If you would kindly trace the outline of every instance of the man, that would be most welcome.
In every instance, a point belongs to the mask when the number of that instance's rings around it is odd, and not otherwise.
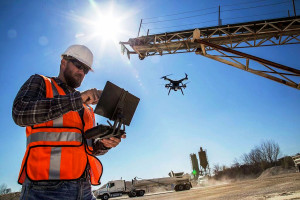
[[[80,93],[76,88],[80,86],[86,74],[92,69],[93,55],[91,51],[86,47],[82,45],[71,45],[62,55],[59,76],[51,78],[36,74],[30,77],[21,88],[14,101],[12,115],[16,124],[20,126],[26,126],[27,147],[19,175],[18,181],[22,186],[21,199],[95,199],[91,189],[91,185],[99,185],[102,172],[102,163],[94,156],[105,154],[110,148],[115,147],[121,142],[121,139],[113,137],[108,139],[96,140],[87,140],[84,136],[85,131],[91,128],[95,125],[95,119],[93,111],[89,104],[97,104],[102,90],[92,89]],[[121,138],[126,138],[123,134]]]

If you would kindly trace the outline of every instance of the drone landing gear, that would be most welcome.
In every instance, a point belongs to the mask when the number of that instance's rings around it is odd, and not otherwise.
[[[180,89],[182,93],[183,96],[184,94],[182,88],[180,86]]]

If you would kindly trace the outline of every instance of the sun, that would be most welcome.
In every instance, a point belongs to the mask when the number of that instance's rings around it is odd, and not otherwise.
[[[117,3],[113,1],[99,1],[89,0],[87,5],[84,7],[64,13],[72,23],[70,27],[72,27],[70,32],[74,32],[74,42],[87,45],[90,47],[95,49],[94,52],[100,57],[105,56],[105,54],[113,55],[115,53],[119,54],[120,48],[119,41],[125,40],[129,38],[134,37],[135,33],[135,29],[136,14],[140,12],[138,9],[129,7],[127,4],[123,4]]]
[[[79,25],[85,34],[81,34],[88,40],[93,41],[99,40],[102,45],[106,43],[110,43],[112,42],[116,44],[120,41],[121,37],[127,34],[126,32],[127,28],[126,18],[132,14],[130,13],[122,13],[115,3],[112,1],[107,4],[100,4],[102,5],[96,4],[93,0],[89,0],[91,7],[85,16],[82,16],[79,21],[80,21]]]
[[[121,18],[118,18],[112,11],[108,11],[108,12],[100,13],[96,13],[99,15],[95,18],[97,19],[92,22],[93,26],[91,29],[94,34],[98,37],[102,38],[104,40],[108,40],[117,41],[120,36],[122,33],[123,28],[121,22]]]

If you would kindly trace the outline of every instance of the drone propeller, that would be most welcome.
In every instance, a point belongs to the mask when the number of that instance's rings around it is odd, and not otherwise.
[[[183,84],[182,86],[185,90],[187,84],[191,82],[191,81],[188,82]]]
[[[188,76],[185,72],[185,78],[183,79],[188,80]]]
[[[160,78],[162,79],[166,78],[168,76],[173,75],[171,74],[167,75],[166,75]]]
[[[180,88],[180,89],[182,93],[183,96],[184,94],[182,88]]]

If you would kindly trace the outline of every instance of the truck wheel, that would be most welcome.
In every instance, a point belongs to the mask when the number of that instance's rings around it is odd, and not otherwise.
[[[138,190],[137,192],[137,196],[144,196],[145,191],[143,190]]]
[[[182,184],[178,185],[177,189],[178,187],[178,191],[182,191],[184,189],[184,185],[180,185]]]
[[[185,188],[184,186],[185,190],[190,190],[191,186],[190,188],[190,184],[185,184]]]
[[[101,199],[104,200],[108,200],[109,199],[109,195],[107,194],[103,194]]]
[[[136,197],[137,195],[136,191],[130,191],[129,195],[127,196],[132,197]]]
[[[175,185],[174,190],[177,191],[178,191],[178,185]]]

